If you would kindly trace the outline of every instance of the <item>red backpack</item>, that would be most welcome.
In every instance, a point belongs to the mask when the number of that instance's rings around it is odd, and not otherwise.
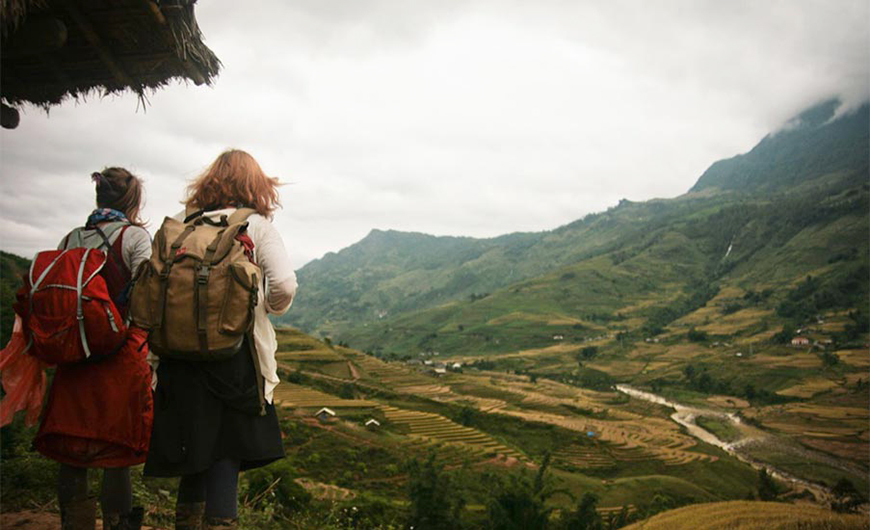
[[[103,274],[104,268],[108,271],[118,267],[104,250],[97,248],[70,248],[72,249],[44,251],[37,254],[18,294],[15,309],[22,319],[25,336],[29,342],[29,354],[46,363],[56,365],[98,360],[114,353],[124,344],[127,330],[124,320],[114,301]],[[101,233],[105,246],[109,240]],[[114,250],[108,247],[109,254]]]

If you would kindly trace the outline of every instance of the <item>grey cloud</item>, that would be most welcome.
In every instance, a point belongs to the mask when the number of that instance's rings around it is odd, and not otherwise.
[[[93,202],[88,173],[107,164],[128,166],[146,179],[151,228],[178,210],[185,184],[227,146],[252,152],[267,172],[291,184],[282,189],[284,206],[275,220],[298,264],[354,242],[376,227],[484,237],[514,231],[552,228],[613,205],[622,197],[637,200],[683,194],[713,160],[747,151],[764,135],[813,102],[839,94],[849,107],[868,97],[870,73],[870,6],[865,2],[636,1],[586,2],[497,0],[409,2],[399,0],[258,2],[256,8],[225,0],[198,3],[197,14],[207,41],[226,66],[213,88],[177,84],[151,95],[148,110],[137,112],[135,97],[98,98],[54,109],[49,116],[29,108],[18,130],[0,132],[0,248],[27,254],[48,246],[86,215]]]

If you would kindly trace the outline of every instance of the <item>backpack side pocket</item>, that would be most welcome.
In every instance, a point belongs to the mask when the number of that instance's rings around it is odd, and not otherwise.
[[[159,286],[160,281],[152,263],[149,259],[140,265],[133,279],[129,305],[129,317],[134,325],[149,331],[154,327],[156,318],[155,311],[158,301]]]
[[[225,294],[220,313],[219,324],[219,333],[229,335],[241,335],[248,331],[253,324],[255,307],[257,302],[259,275],[259,270],[255,265],[246,263],[232,263],[227,270],[228,274]]]

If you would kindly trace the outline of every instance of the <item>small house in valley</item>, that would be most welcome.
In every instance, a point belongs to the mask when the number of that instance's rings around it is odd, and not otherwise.
[[[810,342],[808,338],[803,336],[796,336],[798,337],[794,337],[791,341],[791,345],[796,347],[807,346],[811,343]]]
[[[365,422],[365,427],[370,430],[374,430],[378,429],[381,425],[379,421],[373,418],[371,418]]]
[[[319,421],[324,422],[328,421],[331,419],[336,417],[336,413],[332,410],[323,406],[315,415],[315,416]]]

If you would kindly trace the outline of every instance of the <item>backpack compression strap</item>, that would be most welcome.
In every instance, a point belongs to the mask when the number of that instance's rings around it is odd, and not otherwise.
[[[157,306],[160,313],[154,324],[154,332],[162,331],[162,338],[164,347],[169,344],[168,340],[167,327],[163,325],[166,313],[166,304],[168,293],[169,282],[168,278],[174,263],[176,253],[184,241],[196,228],[194,224],[189,224],[185,228],[172,244],[167,255],[163,255],[163,249],[166,243],[162,241],[159,248],[160,256],[163,260],[163,267],[159,275],[161,286],[158,295],[158,301]]]
[[[86,359],[90,357],[91,353],[88,345],[84,323],[83,306],[82,302],[83,282],[83,275],[88,256],[91,250],[92,249],[87,249],[84,254],[80,264],[77,277],[76,292],[77,296],[76,300],[77,302],[76,317],[78,321],[80,336]]]
[[[209,245],[197,270],[195,296],[198,309],[197,318],[197,330],[200,352],[203,357],[207,356],[208,350],[208,338],[207,334],[208,324],[208,283],[211,270],[216,262],[224,257],[225,253],[216,257],[218,249],[223,239],[229,236],[225,233],[229,230],[234,239],[240,228],[229,228],[244,221],[256,211],[250,208],[239,208],[227,220],[228,228],[221,229]]]
[[[206,356],[208,352],[207,325],[208,293],[208,282],[212,266],[214,265],[213,260],[217,248],[226,229],[220,231],[207,248],[203,258],[196,272],[196,289],[195,294],[198,311],[197,320],[197,330],[201,355]]]

